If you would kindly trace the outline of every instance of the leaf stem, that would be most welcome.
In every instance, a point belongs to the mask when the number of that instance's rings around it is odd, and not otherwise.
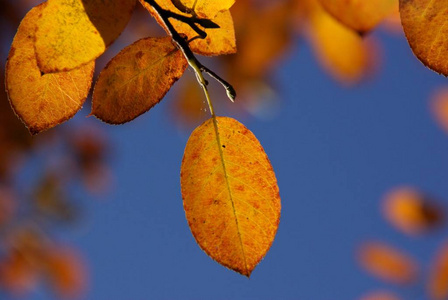
[[[217,81],[225,88],[228,97],[233,103],[236,97],[236,93],[234,89],[230,84],[208,68],[203,65],[196,57],[190,48],[187,40],[178,33],[168,18],[173,18],[186,23],[199,34],[201,38],[205,38],[206,34],[202,30],[196,31],[196,24],[208,23],[205,19],[199,19],[195,17],[188,17],[180,15],[168,10],[163,9],[155,0],[145,0],[148,4],[152,6],[165,26],[173,40],[186,58],[190,67],[194,70],[197,79],[203,90],[207,100],[211,115],[215,120],[215,114],[207,86],[207,81],[204,79],[203,72],[206,73]],[[208,20],[209,24],[214,23]],[[201,34],[202,31],[205,34]]]

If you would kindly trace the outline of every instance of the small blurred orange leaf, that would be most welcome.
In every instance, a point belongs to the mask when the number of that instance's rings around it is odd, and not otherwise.
[[[377,242],[370,242],[362,244],[358,254],[359,261],[366,271],[383,280],[395,283],[404,284],[414,282],[417,276],[418,270],[417,263],[410,257],[403,253],[383,243]]]
[[[443,88],[439,90],[432,96],[431,103],[431,110],[434,117],[436,121],[441,127],[443,129],[448,133],[448,86],[447,88]]]
[[[38,282],[38,271],[34,265],[28,261],[26,257],[17,251],[13,251],[0,262],[0,288],[17,297],[21,297],[25,295],[36,287]]]
[[[187,62],[182,53],[173,44],[170,37],[162,38],[148,38],[142,39],[125,48],[109,62],[100,74],[94,90],[92,104],[92,114],[104,121],[111,124],[121,124],[132,120],[144,113],[160,102],[171,87],[182,75],[187,66]]]
[[[348,27],[358,32],[363,33],[372,30],[377,25],[386,17],[392,13],[399,0],[321,0],[320,2],[327,12],[328,12],[339,21]]]
[[[181,170],[181,185],[186,215],[191,231],[200,247],[217,262],[231,269],[248,277],[255,267],[265,255],[273,242],[278,226],[280,215],[280,196],[274,172],[270,163],[262,147],[254,135],[243,125],[234,119],[226,117],[219,117],[215,120],[210,119],[194,130],[188,141],[182,163]]]
[[[198,54],[210,56],[216,55],[231,54],[236,53],[236,43],[232,17],[230,11],[226,10],[220,12],[211,20],[219,26],[219,28],[203,28],[199,25],[197,26],[207,34],[207,38],[203,39],[198,38],[194,40],[189,44],[192,51]],[[191,28],[191,26],[183,22],[171,18],[170,21],[178,33],[183,34],[189,39],[199,36],[198,33]],[[182,12],[177,8],[174,5],[171,0],[158,0],[157,2],[163,9],[171,11],[181,15],[190,16]],[[143,0],[139,0],[144,7],[150,12],[161,26],[168,32],[163,22],[157,12],[148,3]]]
[[[430,299],[435,300],[442,300],[448,298],[448,243],[445,242],[438,250],[433,260],[428,283],[427,288]]]
[[[311,0],[309,14],[309,27],[308,34],[315,52],[319,61],[328,72],[334,77],[343,83],[348,84],[353,84],[364,78],[371,70],[373,56],[371,51],[372,45],[370,45],[357,34],[340,23],[331,16],[320,7],[316,0]]]
[[[440,225],[444,221],[445,217],[443,210],[434,202],[420,192],[410,187],[401,187],[393,190],[386,195],[383,202],[383,212],[387,220],[398,229],[404,233],[413,235],[423,233]]]
[[[94,60],[100,56],[106,49],[121,33],[130,19],[136,0],[96,0],[92,1],[78,0],[48,0],[46,7],[41,13],[37,28],[35,45],[38,64],[41,70],[45,73],[57,72],[71,70]]]
[[[436,1],[430,0],[400,0],[400,12],[403,28],[411,48],[414,53],[422,62],[425,65],[437,72],[448,76],[448,0],[440,0]]]
[[[41,74],[37,64],[34,46],[34,33],[37,20],[46,4],[45,2],[31,10],[25,17],[19,27],[11,47],[6,67],[6,86],[10,102],[15,112],[28,128],[31,133],[35,134],[55,126],[74,116],[82,106],[90,90],[94,67],[94,62],[68,72],[63,72],[55,74]]]
[[[377,291],[369,293],[368,294],[360,298],[360,300],[400,300],[400,298],[394,294],[390,292],[384,291]]]

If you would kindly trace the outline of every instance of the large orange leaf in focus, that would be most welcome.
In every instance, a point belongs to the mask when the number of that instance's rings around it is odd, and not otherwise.
[[[441,127],[443,129],[448,133],[448,88],[444,88],[439,90],[432,96],[431,103],[431,111],[436,121]]]
[[[330,74],[341,82],[349,85],[357,82],[364,78],[372,69],[374,56],[373,55],[374,44],[369,43],[352,30],[349,29],[336,20],[320,7],[316,0],[309,0],[308,17],[309,21],[308,28],[308,34],[315,52],[320,63]]]
[[[199,17],[204,18],[211,19],[215,17],[218,13],[229,9],[234,4],[235,0],[171,0],[178,8],[186,8],[187,11],[190,10],[194,11]]]
[[[416,234],[421,234],[442,224],[445,218],[443,210],[434,202],[417,190],[410,187],[401,187],[393,190],[386,195],[383,202],[383,212],[387,220],[399,230],[407,234],[415,235]]]
[[[414,53],[424,64],[433,70],[448,77],[448,0],[400,0],[400,12],[403,28],[411,48]]]
[[[442,300],[448,298],[448,244],[446,241],[438,250],[433,260],[430,272],[429,280],[427,286],[428,292],[430,299],[437,300]]]
[[[236,53],[236,45],[233,21],[230,11],[226,10],[220,12],[211,20],[221,28],[203,28],[199,25],[197,26],[207,34],[207,36],[204,40],[199,38],[192,41],[189,45],[192,51],[198,54],[210,56],[216,55],[231,54]],[[198,33],[192,29],[189,25],[185,23],[172,18],[170,18],[170,21],[177,32],[186,35],[187,39],[191,39],[198,36]],[[158,0],[157,4],[166,10],[168,10],[187,17],[191,15],[182,12],[173,4],[171,0]],[[139,0],[142,5],[151,13],[159,24],[169,33],[160,17],[154,9],[148,3],[143,0]]]
[[[417,276],[418,268],[416,263],[412,258],[398,250],[389,246],[386,244],[378,242],[369,242],[363,244],[359,251],[358,256],[360,264],[364,267],[364,269],[373,275],[383,280],[395,283],[404,284],[414,282]]]
[[[41,12],[36,34],[35,48],[39,67],[45,73],[57,72],[71,70],[94,60],[100,56],[106,49],[121,33],[127,24],[137,1],[135,0],[48,0],[45,9]]]
[[[391,14],[398,3],[398,0],[319,0],[322,5],[325,9],[328,12],[339,21],[348,27],[358,32],[363,33],[371,30],[385,18]]]
[[[191,231],[200,247],[215,260],[225,266],[248,277],[255,267],[265,255],[273,242],[278,226],[280,215],[280,197],[275,175],[269,160],[262,147],[254,135],[243,125],[234,119],[226,117],[219,117],[215,120],[210,119],[194,130],[187,143],[181,167],[181,186],[185,212]]]
[[[12,44],[6,67],[6,87],[11,105],[15,112],[28,128],[31,133],[35,134],[55,126],[74,116],[84,102],[90,89],[94,68],[94,61],[75,70],[53,74],[42,74],[37,65],[34,43],[34,34],[38,18],[45,6],[45,2],[31,10],[25,17],[21,23]]]
[[[121,124],[132,120],[144,113],[161,101],[170,88],[182,75],[187,66],[187,62],[182,53],[173,44],[170,37],[162,38],[148,38],[142,39],[125,48],[109,62],[100,74],[94,90],[92,104],[92,114],[104,121],[111,124]]]

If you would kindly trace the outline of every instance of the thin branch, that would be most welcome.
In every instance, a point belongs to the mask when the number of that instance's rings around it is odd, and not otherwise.
[[[197,32],[192,24],[201,24],[199,20],[206,20],[193,17],[186,17],[164,9],[158,5],[155,0],[145,0],[148,4],[152,6],[164,24],[173,40],[184,55],[190,66],[195,72],[198,81],[202,87],[206,96],[210,109],[210,111],[213,117],[215,116],[212,104],[208,93],[207,82],[204,78],[202,72],[205,72],[220,83],[226,90],[227,95],[233,103],[236,97],[236,93],[234,89],[230,84],[215,73],[203,65],[195,56],[189,46],[188,41],[181,36],[176,30],[168,18],[173,18],[186,23],[192,27]],[[207,19],[208,24],[214,23]],[[201,32],[197,33],[202,37]]]

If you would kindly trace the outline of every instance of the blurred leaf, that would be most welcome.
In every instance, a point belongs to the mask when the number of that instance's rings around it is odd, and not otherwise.
[[[412,258],[398,250],[393,248],[386,244],[379,242],[367,242],[362,245],[358,254],[359,262],[366,271],[379,278],[386,281],[399,284],[405,284],[414,282],[417,278],[418,268],[417,264]]]
[[[401,298],[390,292],[384,291],[377,291],[366,294],[365,296],[364,296],[359,299],[361,300],[400,300]]]
[[[38,272],[36,268],[24,255],[17,251],[14,251],[0,260],[0,287],[9,293],[16,297],[23,297],[36,287],[38,282]]]
[[[346,26],[360,33],[364,33],[371,30],[380,23],[383,19],[391,14],[398,2],[398,0],[325,0],[319,0],[325,10]]]
[[[309,20],[308,35],[310,39],[316,55],[321,65],[335,78],[341,82],[350,85],[356,83],[365,77],[372,69],[374,56],[372,50],[375,46],[371,44],[370,45],[357,34],[341,24],[322,9],[315,0],[310,0],[308,16]]]
[[[445,214],[443,208],[441,207],[428,197],[416,190],[410,187],[401,187],[393,190],[385,196],[383,204],[383,211],[386,218],[391,224],[399,230],[407,234],[415,235],[424,233],[441,225],[445,219]]]
[[[94,67],[94,62],[69,72],[42,75],[36,63],[33,32],[35,31],[37,19],[45,6],[45,2],[31,10],[26,16],[19,27],[11,47],[6,68],[6,86],[11,105],[15,112],[28,128],[31,133],[35,134],[60,124],[73,116],[82,106],[90,89]]]
[[[434,118],[441,128],[447,132],[448,134],[448,87],[444,87],[446,88],[441,88],[434,93],[431,99],[431,111],[433,115]]]
[[[71,70],[93,61],[101,55],[106,49],[121,33],[130,19],[136,0],[48,0],[47,4],[41,13],[38,23],[35,45],[38,64],[40,69],[45,73],[57,72]]]
[[[236,44],[232,17],[229,11],[227,10],[219,13],[211,20],[215,23],[218,24],[220,28],[199,28],[208,34],[205,39],[197,38],[190,43],[190,47],[192,51],[198,54],[211,56],[216,55],[231,54],[236,52]],[[188,24],[171,18],[170,20],[177,32],[186,36],[188,40],[197,37],[198,33]],[[157,2],[163,9],[171,11],[184,16],[190,16],[187,14],[183,13],[175,7],[171,0],[158,0]],[[144,7],[149,11],[160,25],[162,27],[169,33],[156,11],[146,2],[143,0],[139,0]]]
[[[78,253],[73,249],[66,247],[58,247],[50,249],[46,255],[45,264],[45,272],[50,285],[59,298],[74,298],[78,299],[81,295],[85,293],[87,285],[87,274],[86,265],[79,253]]]
[[[421,60],[424,65],[437,72],[448,76],[448,0],[440,0],[436,1],[430,0],[400,0],[400,12],[403,28],[411,48],[415,55]]]
[[[226,117],[219,117],[215,120],[210,119],[197,128],[190,137],[187,144],[181,167],[181,184],[184,207],[189,225],[197,242],[204,251],[219,263],[246,276],[250,276],[251,272],[268,251],[274,239],[278,226],[280,215],[280,198],[274,171],[262,147],[256,138],[244,125],[233,119]]]
[[[92,114],[103,121],[112,124],[121,124],[132,120],[144,113],[160,102],[171,87],[182,75],[187,66],[187,62],[182,53],[173,45],[170,37],[162,38],[148,38],[142,39],[125,48],[109,62],[100,74],[94,90],[92,105]]]
[[[437,252],[433,259],[432,266],[430,272],[429,280],[427,286],[428,292],[430,299],[435,300],[442,300],[448,298],[448,243],[445,242],[437,251]]]

